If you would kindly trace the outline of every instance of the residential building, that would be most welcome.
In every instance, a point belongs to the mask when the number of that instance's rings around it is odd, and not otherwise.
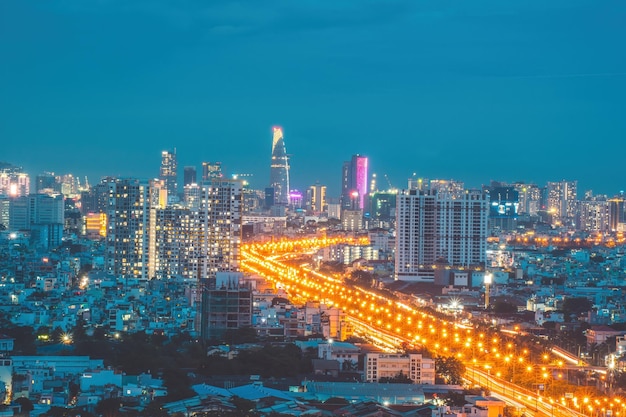
[[[572,225],[576,216],[577,202],[577,181],[568,181],[564,180],[557,182],[548,182],[546,187],[547,199],[547,204],[546,209],[552,216],[552,225]]]
[[[175,199],[178,193],[177,178],[177,163],[176,150],[175,147],[173,151],[162,151],[160,171],[159,177],[165,184],[168,195],[168,199]]]
[[[203,339],[212,339],[221,337],[228,330],[232,330],[252,325],[252,289],[241,281],[242,273],[217,272],[215,284],[207,279],[201,279],[202,295],[200,318],[200,334]]]
[[[435,264],[439,263],[458,268],[483,268],[486,260],[486,246],[488,211],[489,204],[486,194],[479,191],[467,191],[463,194],[455,196],[448,193],[441,194],[436,191],[403,190],[397,197],[395,278],[401,280],[430,281],[434,279]]]
[[[243,194],[243,182],[239,180],[233,180],[218,178],[213,178],[209,184],[202,186],[201,193],[199,214],[200,246],[201,257],[200,264],[201,278],[215,279],[217,272],[235,272],[239,270],[239,252],[242,238]]]
[[[325,211],[327,205],[326,198],[326,191],[327,187],[316,183],[309,188],[307,197],[308,205],[309,210],[316,214],[321,213]]]
[[[375,353],[365,353],[365,378],[366,382],[377,382],[382,378],[393,378],[397,377],[401,374],[407,377],[416,384],[435,384],[435,364],[434,359],[424,357],[422,354],[397,354]]]

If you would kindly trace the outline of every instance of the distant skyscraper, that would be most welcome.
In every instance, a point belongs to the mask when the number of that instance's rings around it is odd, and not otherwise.
[[[194,166],[185,166],[184,169],[184,181],[183,185],[186,186],[197,182],[196,167]]]
[[[273,132],[272,155],[270,175],[270,187],[274,189],[274,204],[279,205],[289,205],[289,193],[290,189],[289,176],[289,163],[283,136],[282,128],[278,127],[274,127]]]
[[[36,176],[36,193],[47,193],[60,192],[60,187],[58,187],[54,173],[50,172],[45,172]]]
[[[163,151],[162,156],[160,172],[159,178],[165,182],[166,188],[169,196],[176,197],[178,192],[177,185],[177,165],[176,148],[172,151]]]
[[[609,206],[609,227],[611,231],[617,231],[620,229],[620,225],[626,223],[626,218],[624,208],[624,197],[615,197],[608,200]]]
[[[354,210],[364,210],[368,186],[368,158],[357,154],[352,156],[350,161],[344,162],[342,174],[342,199],[341,203],[343,208]]]
[[[326,186],[318,184],[315,184],[310,187],[307,193],[307,196],[309,209],[315,213],[319,213],[323,212],[327,204],[326,199]]]
[[[429,189],[435,191],[442,196],[444,194],[452,198],[460,198],[465,192],[464,183],[459,181],[453,180],[447,180],[435,179],[430,181]]]
[[[223,176],[221,162],[202,162],[202,181],[209,181],[213,178],[220,178]]]
[[[580,202],[579,217],[579,229],[588,232],[605,232],[610,231],[610,205],[605,196],[590,196]]]
[[[12,168],[10,169],[0,170],[0,194],[8,195],[10,197],[15,197],[26,196],[30,194],[30,179],[29,175],[23,172],[18,168]]]
[[[434,191],[404,190],[397,195],[395,278],[402,280],[433,281],[434,277],[435,263],[441,261],[453,267],[484,267],[486,260],[486,244],[489,201],[485,193],[478,191],[467,191],[459,197],[453,197],[448,194]]]
[[[518,183],[513,184],[518,193],[519,200],[518,213],[521,214],[526,214],[534,217],[540,209],[541,195],[541,190],[537,185],[533,184]]]
[[[547,210],[553,217],[553,224],[565,224],[572,225],[573,222],[576,216],[577,204],[577,181],[566,181],[565,180],[558,182],[547,182]]]
[[[489,217],[490,223],[490,229],[503,230],[508,231],[513,230],[516,226],[516,221],[518,217],[519,193],[515,187],[505,185],[495,184],[488,188],[490,203]]]
[[[9,206],[9,230],[30,230],[32,238],[40,245],[47,248],[56,247],[62,243],[64,220],[64,197],[60,194],[53,195],[41,194],[32,194],[28,196],[17,197],[11,200]]]

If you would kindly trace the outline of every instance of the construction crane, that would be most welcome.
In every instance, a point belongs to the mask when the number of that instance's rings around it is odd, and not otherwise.
[[[384,176],[389,186],[390,191],[391,190],[395,190],[395,188],[392,184],[387,174],[384,174]]]

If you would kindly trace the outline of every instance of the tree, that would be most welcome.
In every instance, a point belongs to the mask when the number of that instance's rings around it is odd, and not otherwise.
[[[460,407],[464,406],[467,402],[465,399],[465,397],[464,393],[458,393],[450,391],[442,398],[443,402],[448,406],[453,406]]]
[[[436,375],[446,384],[458,385],[462,383],[462,376],[465,371],[465,367],[461,361],[454,357],[447,357],[439,356],[435,358]]]
[[[571,297],[564,300],[562,309],[566,317],[570,318],[571,314],[576,316],[586,312],[590,311],[593,305],[592,301],[585,297]]]
[[[413,382],[409,377],[408,375],[404,374],[401,369],[401,371],[393,377],[384,377],[379,379],[378,382],[383,383],[395,383],[412,384]]]
[[[513,304],[502,301],[498,301],[493,304],[493,309],[494,313],[505,314],[516,313],[517,311],[517,307]]]
[[[100,415],[104,417],[116,417],[121,416],[120,407],[121,409],[121,400],[118,398],[108,398],[100,401],[97,405],[95,411]]]
[[[248,400],[237,396],[233,396],[230,400],[230,401],[236,408],[239,413],[246,413],[254,410],[255,409],[255,405],[254,401]]]
[[[14,403],[19,404],[21,410],[20,414],[28,416],[29,414],[34,408],[33,404],[31,400],[25,397],[21,397],[14,400]]]
[[[349,401],[342,397],[329,397],[324,403],[324,404],[343,405],[348,405],[350,404]]]

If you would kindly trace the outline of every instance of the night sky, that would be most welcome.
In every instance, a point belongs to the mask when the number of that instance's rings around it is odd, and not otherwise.
[[[32,176],[45,170],[88,176],[93,184],[103,175],[157,177],[161,150],[177,147],[182,182],[182,166],[221,160],[227,173],[252,173],[252,187],[268,186],[272,125],[283,125],[288,154],[292,154],[292,187],[302,189],[317,181],[328,185],[332,195],[339,193],[342,162],[357,153],[369,156],[371,168],[386,188],[385,173],[396,187],[404,187],[411,173],[430,178],[455,178],[475,187],[492,180],[537,182],[579,179],[579,196],[587,189],[610,195],[626,188],[626,2],[622,0],[489,0],[325,1],[303,0],[182,1],[78,0],[50,1],[1,0],[0,9],[0,160],[23,166]]]

